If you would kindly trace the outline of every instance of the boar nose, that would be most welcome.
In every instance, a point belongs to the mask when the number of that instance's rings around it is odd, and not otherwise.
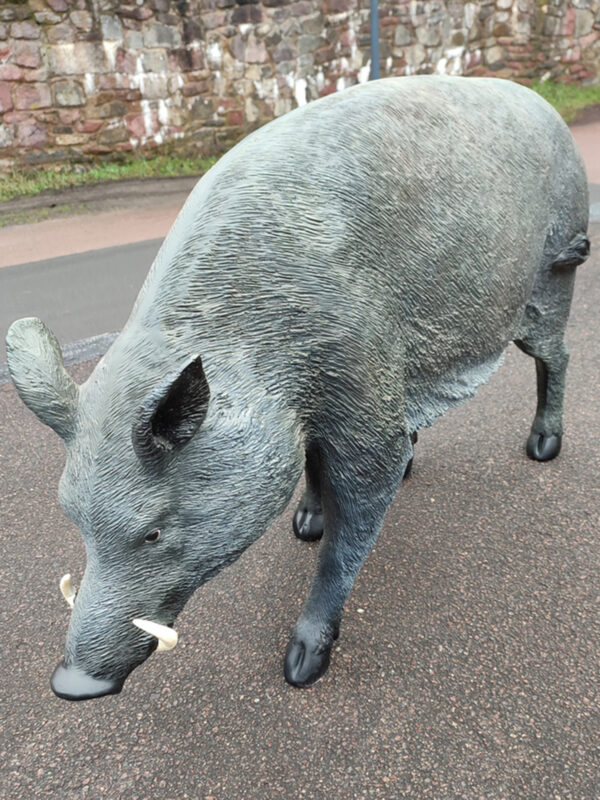
[[[119,693],[125,680],[117,679],[98,679],[89,675],[79,667],[72,665],[66,665],[62,660],[55,669],[50,681],[53,692],[59,697],[67,700],[76,701],[90,699],[106,695]]]

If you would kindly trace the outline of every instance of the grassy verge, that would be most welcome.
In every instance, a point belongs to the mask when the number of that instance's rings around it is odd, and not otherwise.
[[[555,108],[567,122],[573,122],[583,109],[600,104],[600,85],[582,86],[558,83],[550,81],[535,81],[531,87]]]
[[[73,186],[138,178],[165,177],[179,177],[205,173],[216,161],[217,157],[209,158],[191,157],[187,158],[168,155],[161,155],[151,158],[147,158],[137,155],[121,163],[100,163],[90,167],[75,165],[56,171],[42,169],[25,172],[15,169],[4,175],[0,175],[0,203],[16,197],[36,195],[46,190],[58,190]]]

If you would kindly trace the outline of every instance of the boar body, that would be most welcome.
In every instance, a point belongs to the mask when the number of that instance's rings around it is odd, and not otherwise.
[[[468,397],[492,374],[511,340],[536,359],[539,404],[526,448],[530,457],[546,461],[560,451],[566,353],[563,340],[576,266],[587,257],[587,186],[583,164],[567,128],[550,106],[529,90],[504,80],[423,77],[380,80],[301,107],[250,135],[219,161],[194,189],[157,256],[124,329],[83,387],[76,387],[63,370],[54,337],[36,319],[16,322],[8,337],[11,372],[24,401],[66,440],[67,462],[60,489],[61,501],[83,532],[89,563],[73,609],[65,658],[52,679],[57,694],[74,700],[119,691],[127,674],[153,651],[156,640],[130,623],[139,616],[169,627],[195,588],[237,557],[288,503],[304,466],[307,487],[294,517],[295,535],[308,540],[324,537],[314,584],[286,652],[285,673],[290,684],[310,685],[325,672],[347,594],[380,529],[387,508],[411,463],[416,431]]]

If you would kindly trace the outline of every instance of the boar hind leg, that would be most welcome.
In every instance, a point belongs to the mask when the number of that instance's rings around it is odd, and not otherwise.
[[[323,536],[323,515],[321,498],[320,475],[320,458],[318,448],[310,445],[306,452],[305,475],[305,490],[293,517],[293,530],[296,537],[305,541],[317,541]]]
[[[562,249],[555,240],[548,240],[546,247],[551,254],[547,265],[538,272],[520,330],[515,342],[520,349],[535,359],[537,379],[537,410],[526,447],[527,456],[538,461],[547,461],[556,457],[561,450],[563,402],[568,355],[564,342],[564,334],[570,309],[575,277],[575,268],[584,262],[589,254],[589,241],[585,233],[577,233]]]
[[[323,448],[320,453],[320,481],[324,520],[324,536],[320,547],[317,571],[311,590],[287,648],[284,665],[284,674],[288,683],[301,687],[312,685],[325,673],[329,664],[332,646],[338,635],[343,608],[354,581],[381,528],[385,514],[412,456],[413,448],[410,436],[404,436],[378,458],[373,451],[364,451],[358,448],[346,451],[339,448]]]
[[[526,445],[526,453],[532,460],[547,461],[556,457],[560,452],[562,440],[562,417],[566,370],[568,361],[568,354],[562,339],[550,347],[519,340],[515,342],[519,348],[535,359],[537,382],[537,406],[536,413]]]

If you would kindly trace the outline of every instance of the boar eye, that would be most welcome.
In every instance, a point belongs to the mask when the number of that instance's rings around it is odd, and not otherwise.
[[[152,543],[153,543],[159,540],[161,533],[159,529],[155,529],[144,537],[145,542]]]

